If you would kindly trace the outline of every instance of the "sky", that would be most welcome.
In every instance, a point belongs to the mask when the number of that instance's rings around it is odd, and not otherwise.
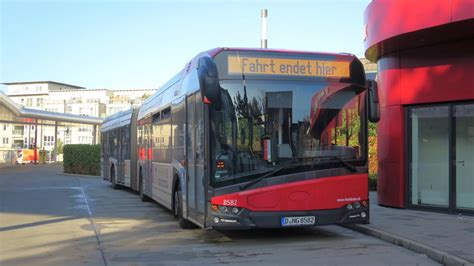
[[[90,88],[127,89],[158,88],[182,69],[188,61],[200,52],[217,47],[260,47],[260,9],[268,8],[268,47],[298,50],[351,53],[363,58],[363,12],[371,0],[286,0],[260,1],[256,0],[226,1],[222,0],[194,1],[171,1],[65,0],[61,1],[21,0],[17,1],[0,0],[0,83],[27,81],[50,80]],[[6,86],[0,86],[1,91]]]

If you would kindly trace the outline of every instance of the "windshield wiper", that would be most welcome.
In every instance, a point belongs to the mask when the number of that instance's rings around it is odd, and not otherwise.
[[[269,177],[278,172],[289,167],[294,167],[298,166],[311,165],[315,163],[314,159],[311,161],[301,162],[297,162],[291,161],[285,164],[281,165],[273,170],[267,173],[262,176],[251,181],[250,182],[240,186],[240,190],[244,190],[256,184],[262,180]],[[331,157],[327,159],[338,161],[350,171],[354,173],[358,171],[356,167],[343,159],[339,157]]]
[[[284,169],[289,167],[293,167],[305,165],[308,165],[308,162],[295,162],[291,161],[287,163],[282,165],[281,165],[278,167],[260,177],[253,180],[248,183],[245,184],[240,186],[240,190],[244,190],[250,187],[264,179],[271,176],[276,173]]]

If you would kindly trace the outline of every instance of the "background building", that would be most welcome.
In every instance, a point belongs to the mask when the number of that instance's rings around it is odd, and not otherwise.
[[[139,105],[148,96],[154,93],[156,89],[133,89],[123,90],[101,89],[87,89],[83,87],[51,81],[34,81],[30,82],[20,82],[4,83],[7,87],[6,94],[16,103],[21,106],[33,109],[86,116],[97,117],[105,117],[115,113],[129,108],[133,105]],[[52,150],[54,146],[54,126],[39,125],[36,130],[34,125],[28,125],[2,124],[0,121],[0,148],[27,148],[34,147],[34,137],[35,131],[38,135],[38,148],[48,150]],[[58,129],[58,140],[65,144],[92,144],[93,138],[93,126],[89,125],[70,124]]]
[[[365,40],[366,58],[377,63],[381,112],[381,119],[378,125],[378,203],[385,206],[417,208],[455,212],[474,212],[474,34],[474,2],[470,0],[396,1],[373,0],[366,10],[365,19],[367,36]]]
[[[368,79],[376,80],[377,68],[377,64],[372,62],[365,58],[359,58],[359,59],[363,65],[367,78]]]

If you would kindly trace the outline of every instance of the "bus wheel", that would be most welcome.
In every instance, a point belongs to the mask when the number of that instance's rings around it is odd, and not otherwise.
[[[118,185],[116,183],[116,179],[115,168],[116,167],[112,166],[111,171],[111,187],[114,189],[118,189]]]
[[[143,182],[143,178],[140,170],[139,181],[139,195],[142,202],[146,202],[150,200],[149,199],[144,193]]]
[[[192,223],[184,218],[183,215],[182,196],[180,187],[178,186],[174,193],[174,207],[173,209],[175,217],[178,219],[178,225],[183,229],[192,229],[197,227]]]

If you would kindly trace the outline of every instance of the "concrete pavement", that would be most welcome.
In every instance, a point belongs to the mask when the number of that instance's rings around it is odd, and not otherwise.
[[[393,208],[384,207],[377,205],[377,194],[373,191],[370,196],[371,204],[371,224],[367,225],[356,225],[348,227],[358,231],[381,239],[394,244],[399,245],[417,252],[427,255],[434,260],[447,265],[474,265],[474,217],[470,216],[457,215]]]
[[[0,169],[0,265],[206,265],[210,264],[261,265],[350,265],[438,265],[426,256],[338,226],[325,226],[306,229],[262,230],[227,232],[205,231],[201,229],[183,230],[178,227],[171,213],[167,210],[154,203],[142,203],[137,195],[127,190],[114,190],[100,178],[60,175],[61,168],[57,166],[26,166]]]
[[[98,248],[96,236],[90,228],[90,222],[79,178],[65,178],[50,171],[42,166],[27,165],[1,169],[0,174],[0,265],[32,265],[37,264],[64,265],[68,264],[79,265],[83,264],[98,265],[103,264],[103,260]],[[58,171],[58,166],[52,166]]]

